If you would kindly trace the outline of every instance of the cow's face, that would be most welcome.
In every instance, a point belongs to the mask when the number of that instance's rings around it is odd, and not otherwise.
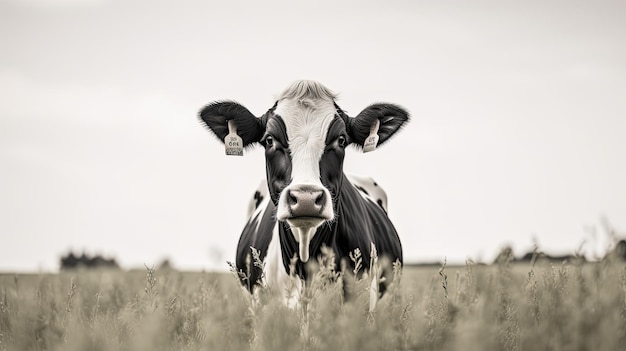
[[[201,118],[222,141],[228,132],[228,120],[234,120],[244,145],[259,143],[265,147],[266,173],[270,195],[277,209],[276,218],[287,223],[299,245],[300,259],[305,263],[309,257],[309,244],[319,225],[333,221],[343,179],[343,163],[346,145],[362,146],[372,127],[378,120],[379,145],[389,139],[408,119],[408,113],[398,106],[387,104],[377,104],[369,106],[355,118],[348,117],[335,103],[335,96],[319,83],[300,80],[283,92],[274,106],[262,118],[257,118],[241,105],[231,102],[221,102],[208,105],[201,112]]]

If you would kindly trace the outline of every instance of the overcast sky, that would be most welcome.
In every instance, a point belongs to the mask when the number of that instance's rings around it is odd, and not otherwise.
[[[512,245],[517,255],[526,252],[536,240],[544,251],[570,254],[582,244],[587,255],[602,252],[609,243],[600,223],[605,217],[618,232],[626,236],[626,1],[568,1],[286,1],[0,0],[0,271],[56,270],[59,256],[71,250],[115,257],[125,268],[155,264],[167,256],[180,269],[223,269],[234,254],[250,197],[264,175],[263,152],[249,149],[244,158],[225,157],[223,146],[198,123],[197,112],[206,102],[234,98],[259,116],[272,105],[277,94],[295,79],[316,79],[340,94],[339,105],[353,117],[370,103],[383,101],[401,104],[413,114],[410,124],[384,147],[366,155],[352,149],[346,154],[345,171],[373,176],[388,192],[390,216],[400,233],[406,262],[444,260],[461,263],[467,258],[490,261],[504,245]]]

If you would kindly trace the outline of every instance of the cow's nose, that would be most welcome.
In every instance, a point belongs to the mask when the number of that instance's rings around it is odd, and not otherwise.
[[[303,185],[294,187],[288,190],[287,196],[289,209],[292,217],[320,217],[325,205],[326,199],[325,192],[321,188],[311,185]]]

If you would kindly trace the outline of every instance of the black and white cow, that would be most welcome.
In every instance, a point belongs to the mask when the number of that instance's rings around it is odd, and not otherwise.
[[[257,143],[265,147],[267,192],[257,191],[255,202],[249,209],[250,217],[240,237],[236,257],[236,267],[244,272],[251,267],[248,280],[242,282],[252,293],[255,287],[248,282],[256,282],[263,275],[267,286],[281,293],[285,299],[293,294],[288,290],[291,257],[299,257],[294,273],[303,278],[307,275],[305,264],[311,257],[318,258],[323,246],[329,247],[342,265],[355,268],[348,255],[358,248],[362,254],[362,267],[370,267],[370,246],[374,244],[380,257],[389,262],[402,261],[402,248],[397,232],[386,214],[386,195],[377,199],[365,194],[367,188],[352,183],[372,178],[350,178],[342,172],[346,146],[353,144],[360,149],[375,132],[378,136],[378,145],[385,143],[409,120],[408,112],[396,105],[381,103],[371,105],[354,117],[350,117],[335,103],[336,95],[319,83],[312,81],[297,81],[282,92],[273,107],[258,118],[240,104],[230,101],[213,102],[200,110],[200,118],[222,142],[235,129],[245,147]],[[264,269],[250,265],[251,246],[259,250]],[[382,279],[378,290],[382,294],[391,278]]]

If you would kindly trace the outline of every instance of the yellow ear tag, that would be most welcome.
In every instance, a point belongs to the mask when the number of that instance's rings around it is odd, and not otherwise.
[[[225,137],[224,141],[225,147],[225,151],[226,155],[233,156],[243,156],[243,143],[242,138],[237,135],[237,129],[233,119],[228,121],[229,134]]]
[[[380,123],[379,119],[375,119],[377,120],[372,124],[370,131],[370,134],[366,139],[363,145],[363,151],[364,153],[368,152],[373,151],[376,149],[379,138],[379,135],[377,134],[379,129]]]

